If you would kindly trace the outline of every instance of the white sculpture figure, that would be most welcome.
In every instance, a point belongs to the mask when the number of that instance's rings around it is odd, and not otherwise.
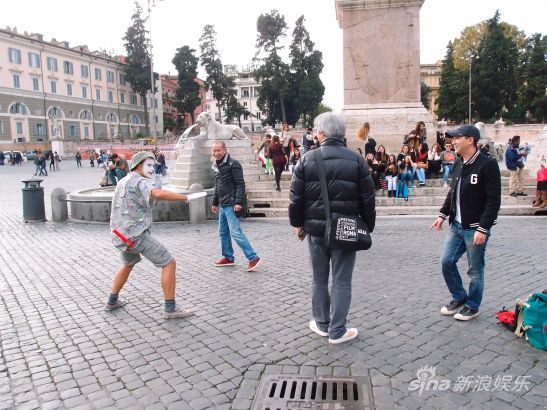
[[[199,125],[200,133],[196,136],[199,138],[215,140],[240,139],[247,139],[246,135],[241,128],[235,125],[226,125],[216,122],[210,113],[206,112],[201,112],[196,119],[196,124]]]

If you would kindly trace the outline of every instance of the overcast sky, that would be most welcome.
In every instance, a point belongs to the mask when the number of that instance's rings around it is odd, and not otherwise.
[[[181,0],[155,0],[157,6],[152,8],[152,37],[154,48],[154,67],[156,72],[176,74],[171,61],[178,47],[189,45],[199,51],[198,41],[204,25],[213,24],[217,32],[217,46],[224,64],[236,64],[241,67],[249,64],[255,52],[256,22],[258,16],[275,8],[284,15],[289,26],[287,34],[287,47],[290,42],[294,23],[300,15],[305,14],[305,24],[316,46],[323,54],[324,69],[322,79],[326,87],[324,102],[336,110],[342,109],[343,103],[342,33],[336,18],[334,0],[207,0],[202,2]],[[71,46],[86,44],[93,50],[102,48],[120,55],[125,52],[122,39],[131,20],[134,4],[134,0],[17,0],[3,5],[0,15],[0,27],[16,26],[19,32],[37,32],[43,34],[46,40],[53,38],[70,42]],[[515,25],[528,35],[538,32],[546,35],[547,25],[547,0],[426,0],[421,10],[420,19],[421,63],[431,63],[443,59],[448,41],[458,37],[464,27],[475,24],[493,16],[496,9],[500,10],[502,20]],[[147,15],[147,0],[139,0]]]

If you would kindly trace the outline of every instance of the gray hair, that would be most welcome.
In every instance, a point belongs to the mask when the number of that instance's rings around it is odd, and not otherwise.
[[[219,145],[225,150],[227,150],[225,142],[220,140],[216,140],[213,142],[213,146],[215,145]]]
[[[323,132],[327,138],[332,138],[342,140],[345,138],[346,126],[345,121],[341,115],[334,113],[330,112],[326,112],[317,116],[314,121],[314,125],[317,130]]]

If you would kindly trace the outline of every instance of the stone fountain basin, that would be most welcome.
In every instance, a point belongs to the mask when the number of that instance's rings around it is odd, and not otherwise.
[[[85,189],[71,192],[67,195],[70,211],[70,215],[71,219],[76,220],[98,222],[110,222],[111,205],[115,187],[102,187],[98,188]],[[187,202],[171,201],[158,201],[153,210],[153,222],[178,221],[189,221],[189,206]],[[206,214],[208,219],[212,219],[210,208],[212,201],[212,191],[207,189],[208,195],[206,205]],[[189,190],[183,190],[179,188],[168,185],[161,187],[164,189],[185,194]]]

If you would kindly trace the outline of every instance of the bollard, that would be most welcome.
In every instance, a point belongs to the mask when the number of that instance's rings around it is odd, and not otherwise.
[[[62,188],[55,188],[51,194],[51,200],[52,220],[55,222],[62,222],[68,220],[68,205],[66,201],[66,191]]]
[[[44,194],[44,188],[39,184],[44,180],[40,179],[30,179],[21,181],[26,185],[22,188],[23,202],[23,219],[27,222],[39,222],[46,221],[45,215]]]
[[[206,201],[207,197],[205,195],[204,197],[193,200],[189,202],[189,219],[191,224],[203,223],[206,218]],[[199,192],[203,191],[203,187],[199,184],[196,183],[190,186],[190,192]]]

